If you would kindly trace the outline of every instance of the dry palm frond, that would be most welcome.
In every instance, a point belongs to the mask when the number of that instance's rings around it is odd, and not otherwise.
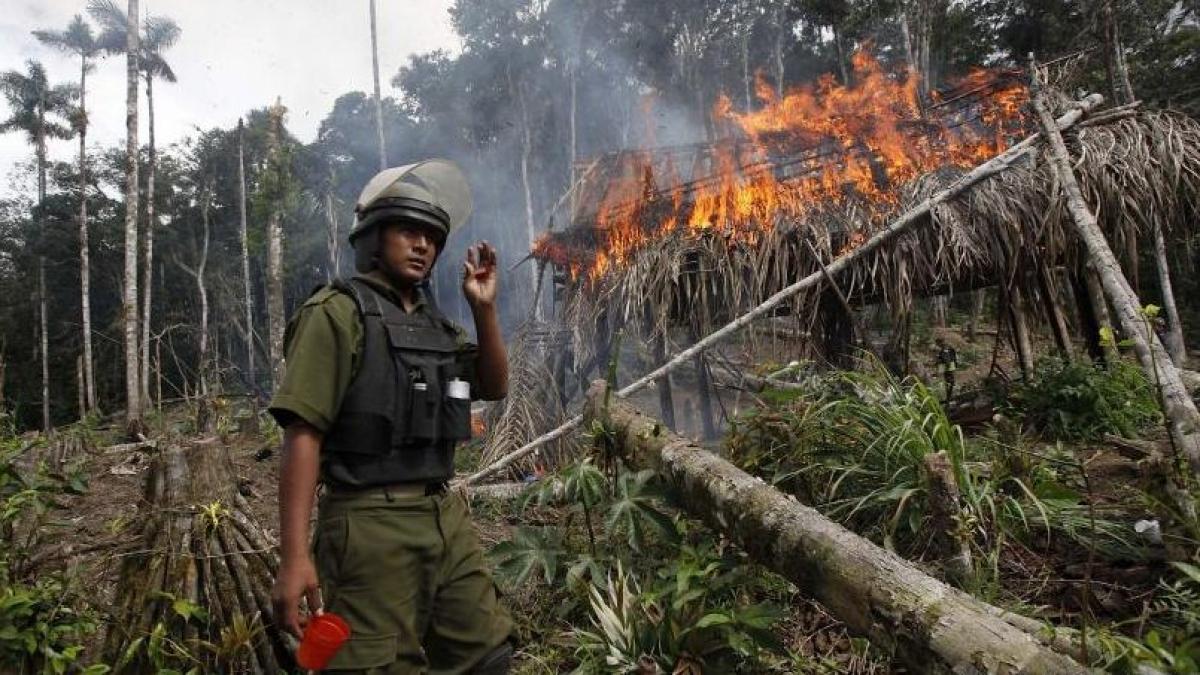
[[[487,434],[480,462],[480,466],[488,466],[500,457],[557,426],[566,419],[552,373],[544,340],[537,340],[537,334],[548,329],[545,325],[529,322],[519,328],[509,347],[509,378],[508,395],[503,401],[491,407],[486,416]],[[519,473],[527,473],[538,468],[551,469],[559,464],[562,457],[572,453],[576,440],[566,438],[546,446],[513,469]]]

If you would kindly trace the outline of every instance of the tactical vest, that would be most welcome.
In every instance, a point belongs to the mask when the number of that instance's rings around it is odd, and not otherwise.
[[[357,305],[363,331],[361,360],[332,426],[323,439],[323,474],[336,485],[359,487],[405,482],[434,482],[452,478],[455,443],[471,438],[470,401],[463,384],[450,385],[453,380],[468,378],[474,351],[464,351],[459,344],[457,328],[427,302],[422,312],[406,313],[362,280],[334,281],[334,288],[351,296]]]

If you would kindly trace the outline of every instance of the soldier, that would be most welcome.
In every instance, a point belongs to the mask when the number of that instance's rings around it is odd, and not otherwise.
[[[496,314],[497,273],[496,252],[486,241],[471,247],[464,262],[462,288],[477,327],[478,347],[468,342],[462,329],[442,316],[433,305],[425,284],[449,234],[465,221],[471,210],[470,188],[454,163],[436,159],[380,172],[366,185],[356,205],[357,221],[350,235],[358,276],[321,288],[308,299],[289,324],[286,340],[287,369],[269,410],[284,430],[279,493],[282,560],[272,593],[277,622],[296,636],[301,632],[300,598],[305,598],[309,612],[331,611],[346,619],[353,634],[328,665],[332,672],[506,674],[511,656],[511,618],[500,602],[462,496],[446,489],[453,472],[455,443],[470,438],[470,398],[501,399],[507,391],[507,358]],[[311,509],[318,480],[323,485],[311,557],[307,548]]]

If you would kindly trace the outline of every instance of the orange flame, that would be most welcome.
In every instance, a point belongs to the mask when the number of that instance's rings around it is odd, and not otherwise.
[[[1027,89],[1014,79],[981,69],[974,71],[945,96],[933,94],[931,109],[944,109],[921,116],[915,77],[893,77],[865,50],[853,55],[853,86],[842,86],[827,74],[814,85],[794,89],[781,98],[759,73],[756,86],[760,109],[739,113],[724,95],[714,103],[713,118],[734,126],[743,139],[714,146],[709,177],[682,184],[671,162],[656,177],[651,151],[631,153],[608,183],[595,218],[595,251],[581,252],[549,236],[534,246],[534,255],[568,269],[574,278],[598,279],[659,238],[684,226],[691,237],[707,233],[723,237],[729,245],[754,245],[782,220],[800,220],[813,212],[852,200],[863,205],[868,216],[880,217],[899,205],[898,186],[943,166],[971,167],[1007,149],[1009,139],[1025,128],[1021,107],[1028,99]],[[865,240],[862,231],[849,233],[840,250],[847,251]]]

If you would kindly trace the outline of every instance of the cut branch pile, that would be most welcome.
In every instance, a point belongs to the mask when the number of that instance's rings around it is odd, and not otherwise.
[[[108,664],[128,659],[127,672],[152,672],[157,655],[149,653],[150,637],[156,630],[188,651],[189,655],[206,671],[276,673],[293,665],[287,642],[273,620],[268,590],[278,569],[275,542],[251,517],[248,505],[237,489],[237,478],[227,449],[213,439],[158,451],[148,475],[140,531],[141,547],[123,560],[115,613],[104,645]]]

